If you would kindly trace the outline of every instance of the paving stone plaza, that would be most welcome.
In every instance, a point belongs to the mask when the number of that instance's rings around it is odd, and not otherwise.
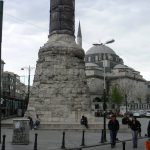
[[[6,136],[6,143],[5,150],[33,150],[34,148],[34,141],[35,133],[37,133],[38,134],[37,139],[37,150],[50,150],[61,149],[62,144],[63,130],[46,130],[42,129],[34,130],[30,130],[30,140],[29,145],[13,145],[12,142],[13,129],[11,128],[2,127],[2,135],[5,134]],[[79,148],[82,143],[82,130],[66,130],[65,133],[65,145],[66,149],[69,148]],[[85,130],[85,142],[84,142],[86,146],[102,144],[100,143],[101,139],[101,129],[99,130],[92,130],[88,129],[90,130]],[[129,128],[129,130],[125,132],[120,132],[119,130],[118,136],[117,136],[120,141],[128,140],[132,137]],[[139,119],[142,125],[142,136],[144,136],[146,132],[147,128],[147,124],[149,120],[148,118],[141,118]],[[88,148],[83,148],[89,150],[89,149],[93,150],[97,149],[106,150],[112,149],[110,147],[110,145],[106,145],[104,146],[100,146]],[[148,139],[146,138],[144,139],[139,139],[138,142],[138,146],[137,150],[145,150],[144,146],[144,142]],[[126,149],[130,150],[134,149],[132,147],[132,143],[133,142],[130,141],[126,142]],[[117,150],[122,150],[123,148],[122,143],[118,143],[115,148]],[[9,119],[4,121],[3,120],[2,124],[6,123],[13,119]],[[109,143],[109,133],[107,130],[107,142]],[[120,122],[121,124],[121,120],[119,118]]]

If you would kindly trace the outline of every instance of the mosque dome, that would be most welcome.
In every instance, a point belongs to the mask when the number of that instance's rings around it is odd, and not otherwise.
[[[110,48],[105,45],[101,44],[94,44],[94,46],[89,49],[86,53],[86,55],[96,54],[99,53],[103,53],[112,54],[116,55],[116,53]]]
[[[115,65],[119,64],[123,64],[123,62],[122,58],[121,58],[115,53],[113,49],[110,48],[103,44],[93,44],[93,46],[86,52],[85,57],[85,63],[94,63],[98,65],[100,67],[98,68],[103,68],[104,66],[104,62],[105,64],[106,72],[110,72],[112,68],[114,68]],[[105,63],[104,61],[105,59]]]

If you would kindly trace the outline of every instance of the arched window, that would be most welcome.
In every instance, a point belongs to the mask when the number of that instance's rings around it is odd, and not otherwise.
[[[98,56],[96,54],[95,58],[95,62],[98,62]]]
[[[88,60],[88,62],[91,62],[91,57],[89,55]]]

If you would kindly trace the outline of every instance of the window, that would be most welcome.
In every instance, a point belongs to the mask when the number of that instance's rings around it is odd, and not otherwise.
[[[91,57],[89,55],[88,60],[88,62],[91,62]]]
[[[98,56],[96,54],[95,58],[95,62],[99,61],[98,60]]]

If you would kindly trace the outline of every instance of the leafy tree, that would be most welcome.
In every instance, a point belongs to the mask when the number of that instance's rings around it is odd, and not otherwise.
[[[120,89],[115,86],[113,88],[112,86],[111,98],[113,103],[115,103],[119,109],[120,104],[122,103],[123,97],[121,93]]]

